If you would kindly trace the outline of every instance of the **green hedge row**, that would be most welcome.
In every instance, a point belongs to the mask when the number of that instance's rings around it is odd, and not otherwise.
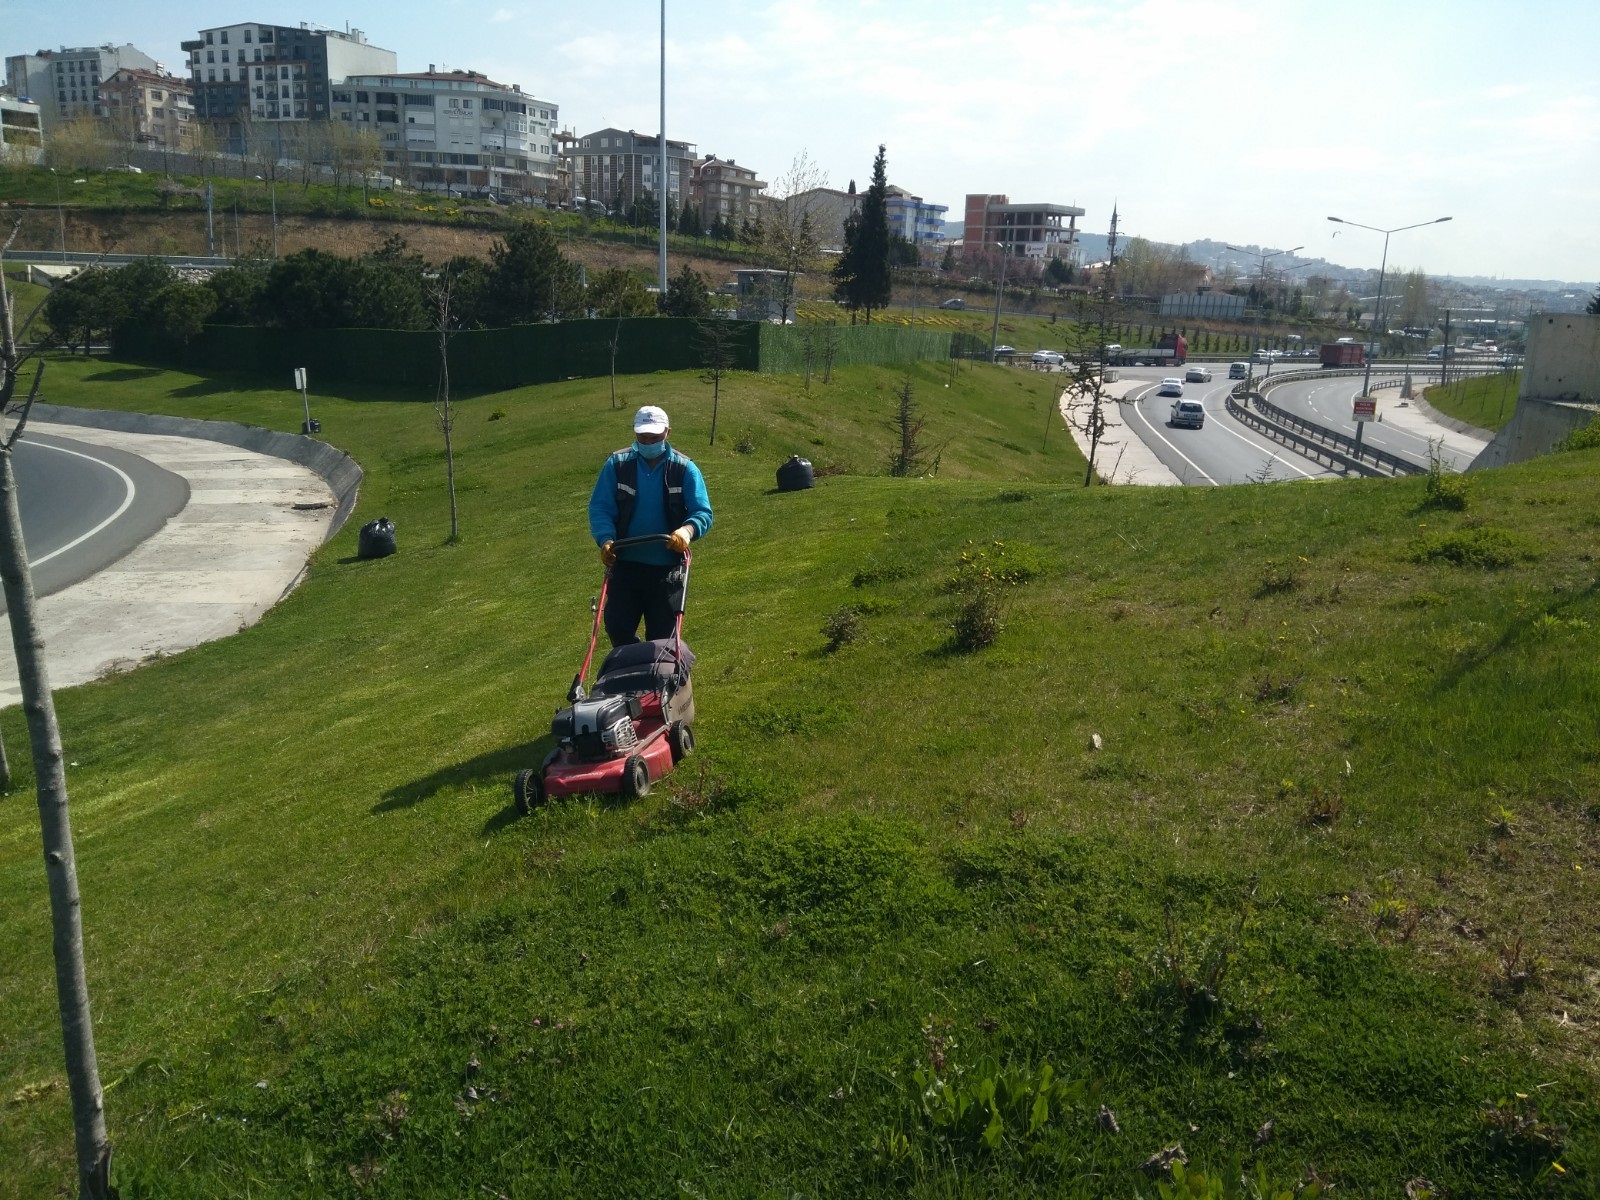
[[[431,390],[438,380],[438,336],[431,332],[375,329],[334,329],[294,331],[252,327],[211,326],[186,345],[144,330],[120,330],[114,347],[118,358],[208,372],[231,370],[288,378],[295,367],[305,367],[314,382],[401,386],[409,390]],[[577,377],[605,376],[611,371],[611,339],[617,339],[616,368],[619,375],[696,369],[704,365],[704,338],[693,319],[652,317],[617,320],[590,320],[458,332],[450,340],[451,389],[462,394],[489,392]],[[812,340],[815,370],[821,370],[824,326],[784,327],[750,321],[729,321],[733,369],[773,373],[800,373],[804,368],[806,338]],[[839,342],[833,360],[835,366],[943,359],[950,355],[950,333],[892,327],[831,327]]]

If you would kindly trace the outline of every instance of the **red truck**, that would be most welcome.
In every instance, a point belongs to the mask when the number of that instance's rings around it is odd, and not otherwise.
[[[1365,363],[1365,354],[1363,345],[1353,341],[1343,341],[1332,343],[1323,343],[1320,348],[1320,359],[1322,367],[1362,367]]]
[[[1129,348],[1119,347],[1108,354],[1108,365],[1145,366],[1182,365],[1186,362],[1187,341],[1182,335],[1173,333],[1160,337],[1153,348]]]

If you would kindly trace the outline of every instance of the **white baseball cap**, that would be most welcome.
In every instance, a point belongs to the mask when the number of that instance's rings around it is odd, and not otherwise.
[[[653,434],[665,433],[669,427],[669,419],[665,411],[659,407],[647,405],[639,409],[634,419],[633,429],[636,433]]]

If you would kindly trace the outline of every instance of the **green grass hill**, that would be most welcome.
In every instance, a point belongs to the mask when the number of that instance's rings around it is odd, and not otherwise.
[[[1082,458],[1052,413],[1051,378],[1002,368],[920,365],[911,374],[939,471],[930,479],[887,476],[898,371],[854,367],[823,383],[739,375],[725,382],[713,447],[709,388],[692,374],[626,378],[613,411],[606,380],[576,381],[461,401],[456,435],[463,538],[449,545],[442,446],[431,405],[416,397],[312,396],[325,435],[367,468],[359,510],[285,602],[240,635],[60,695],[99,1051],[123,1197],[318,1196],[1152,1196],[1169,1184],[1140,1165],[1180,1142],[1191,1167],[1181,1195],[1302,1194],[1475,1197],[1593,1195],[1600,1186],[1596,876],[1600,871],[1600,450],[1470,476],[1463,509],[1429,506],[1426,478],[1193,489],[1081,489]],[[644,402],[661,403],[709,479],[717,525],[696,552],[686,633],[697,653],[698,753],[641,801],[569,800],[518,819],[508,784],[549,747],[548,723],[582,654],[600,570],[583,515],[596,469]],[[55,1195],[71,1183],[71,1131],[54,1000],[46,893],[20,712],[0,720],[20,776],[0,814],[0,1196]],[[47,400],[299,427],[299,396],[246,380],[56,360],[46,376]],[[399,555],[356,561],[357,526],[381,514],[397,522]],[[824,469],[814,491],[775,494],[772,472],[793,452]]]

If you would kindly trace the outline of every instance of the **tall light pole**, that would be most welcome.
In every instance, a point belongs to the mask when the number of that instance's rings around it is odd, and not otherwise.
[[[1384,242],[1372,329],[1372,346],[1376,346],[1382,306],[1388,239],[1392,233],[1450,221],[1453,217],[1446,216],[1437,219],[1389,229],[1381,229],[1329,215],[1329,221],[1361,228],[1384,234]],[[1370,396],[1371,359],[1374,355],[1370,352],[1364,355],[1365,367],[1362,393],[1363,397]],[[1358,443],[1362,423],[1358,423]]]
[[[60,247],[61,261],[65,264],[67,247],[63,205],[60,178],[55,167],[48,168],[54,179],[57,198],[58,216],[60,235]]]
[[[990,363],[996,360],[997,337],[1005,275],[1006,263],[1008,256],[1004,243],[992,243],[1001,250],[1001,267],[997,289],[994,315],[991,336],[991,346]]]
[[[659,225],[659,251],[658,284],[660,298],[665,301],[668,284],[667,251],[667,202],[668,192],[666,124],[665,115],[665,32],[666,28],[665,11],[665,0],[660,2],[660,166],[658,203]]]
[[[1260,283],[1260,297],[1258,303],[1258,323],[1259,325],[1260,310],[1265,298],[1266,275],[1265,264],[1269,258],[1283,255],[1292,254],[1305,246],[1297,246],[1290,249],[1273,252],[1261,252],[1228,245],[1226,249],[1234,252],[1258,256],[1260,261],[1258,271]]]

